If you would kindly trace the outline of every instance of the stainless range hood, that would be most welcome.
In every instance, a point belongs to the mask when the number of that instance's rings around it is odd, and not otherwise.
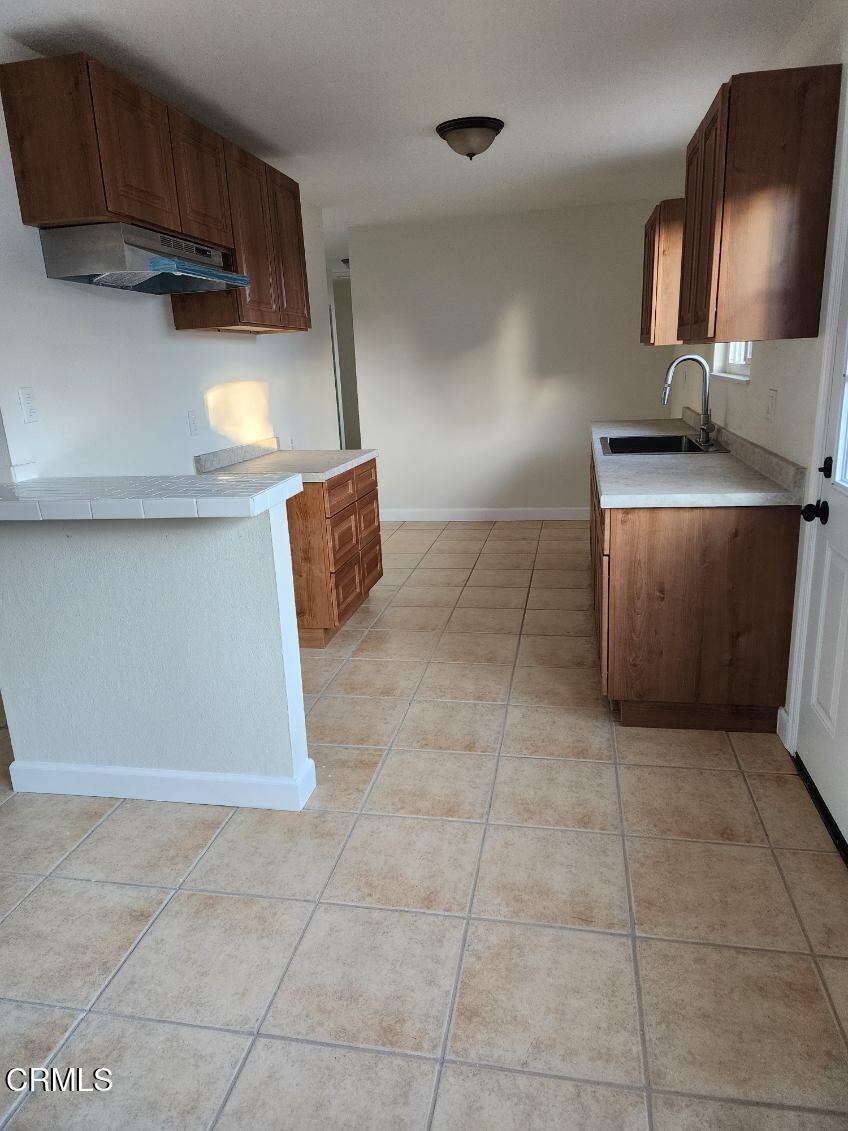
[[[45,229],[40,232],[47,277],[113,288],[155,294],[218,291],[231,287],[248,287],[249,277],[224,270],[222,252],[207,246],[126,223],[107,223]]]

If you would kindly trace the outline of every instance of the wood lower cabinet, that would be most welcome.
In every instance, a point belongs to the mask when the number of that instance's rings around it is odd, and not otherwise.
[[[372,460],[322,483],[305,483],[303,492],[288,501],[287,506],[293,566],[296,607],[301,645],[308,647],[323,647],[362,602],[383,573],[376,471],[376,461]]]
[[[602,510],[593,472],[591,534],[596,622],[603,692],[619,704],[622,725],[775,731],[778,708],[785,702],[800,519],[798,507],[645,508]]]

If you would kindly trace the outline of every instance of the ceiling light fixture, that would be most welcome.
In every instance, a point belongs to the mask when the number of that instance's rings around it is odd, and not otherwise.
[[[496,137],[504,127],[504,122],[498,118],[470,116],[450,120],[440,123],[436,128],[436,133],[457,153],[470,159],[488,149]]]

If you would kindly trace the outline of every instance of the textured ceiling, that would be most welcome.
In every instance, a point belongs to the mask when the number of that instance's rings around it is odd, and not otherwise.
[[[3,0],[0,30],[30,49],[47,54],[83,49],[112,63],[278,165],[301,182],[304,199],[323,207],[334,256],[342,255],[348,225],[423,217],[555,207],[560,204],[659,197],[682,188],[682,148],[720,83],[731,73],[764,65],[810,7],[799,0],[463,0],[325,0],[243,0],[235,4],[205,0]],[[441,119],[475,113],[503,117],[507,126],[490,150],[471,164],[453,153],[432,131]]]

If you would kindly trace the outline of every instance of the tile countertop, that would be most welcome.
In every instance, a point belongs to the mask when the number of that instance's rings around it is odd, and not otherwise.
[[[107,519],[219,518],[250,517],[263,513],[301,491],[303,482],[298,474],[233,475],[221,472],[204,476],[144,476],[43,478],[16,484],[0,484],[0,521],[76,520]]]
[[[344,450],[282,450],[228,465],[225,472],[232,475],[299,474],[305,483],[323,482],[377,457],[377,451],[373,449],[363,450],[348,449]],[[200,472],[204,477],[214,473]]]
[[[602,508],[658,507],[775,506],[802,504],[803,469],[770,453],[758,450],[775,465],[785,465],[784,485],[758,470],[733,452],[746,452],[756,447],[721,429],[721,442],[732,449],[726,453],[704,454],[661,454],[607,455],[601,450],[601,436],[682,434],[695,436],[697,431],[681,419],[660,419],[592,423],[592,447]]]

